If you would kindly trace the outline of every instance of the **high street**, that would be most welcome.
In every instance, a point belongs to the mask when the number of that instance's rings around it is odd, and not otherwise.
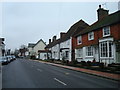
[[[9,65],[4,65],[2,68],[2,88],[118,88],[118,81],[116,81],[100,77],[87,74],[80,72],[75,71],[67,69],[54,66],[53,66],[49,64],[39,62],[25,59],[18,59],[14,61],[8,64]]]

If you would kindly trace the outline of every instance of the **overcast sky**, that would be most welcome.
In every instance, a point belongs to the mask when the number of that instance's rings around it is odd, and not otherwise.
[[[5,3],[0,3],[0,19],[2,19],[2,22],[0,20],[0,36],[4,37],[5,39],[6,48],[10,48],[13,49],[18,48],[22,45],[24,44],[26,45],[29,43],[35,43],[39,40],[42,39],[47,43],[49,42],[47,41],[55,35],[58,37],[60,32],[66,32],[69,30],[70,26],[81,19],[85,21],[86,23],[90,24],[94,23],[97,19],[97,11],[99,4],[104,4],[102,7],[109,10],[109,13],[112,13],[118,10],[118,3],[116,2],[107,2],[105,5],[104,2],[62,2],[20,2],[3,2]],[[2,18],[1,17],[2,14]],[[2,28],[2,32],[1,30]]]

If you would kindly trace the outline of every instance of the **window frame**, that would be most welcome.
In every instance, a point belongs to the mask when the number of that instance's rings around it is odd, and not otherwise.
[[[100,49],[100,58],[113,58],[114,56],[114,52],[113,47],[114,49],[113,42],[111,41],[103,41],[102,43],[101,41],[99,45]],[[105,49],[104,46],[106,47],[106,51],[104,52],[103,50]],[[106,43],[106,46],[103,44]]]
[[[103,27],[102,32],[103,30],[103,37],[110,36],[110,26],[105,26],[107,27]],[[109,34],[105,35],[105,31],[106,29],[104,28],[108,28],[109,32]]]
[[[83,54],[81,53],[83,53],[83,49],[82,48],[78,48],[80,49],[77,49],[77,58],[82,58]]]
[[[77,39],[77,45],[78,45],[82,44],[82,36],[78,36]],[[80,40],[81,42],[79,42]]]
[[[94,40],[94,36],[94,32],[89,32],[88,35],[88,40]],[[90,36],[91,34],[93,37],[91,39]]]
[[[84,49],[86,49],[85,53],[86,51],[86,57],[93,57],[94,55],[94,51],[93,46],[88,46]],[[90,50],[92,51],[88,51],[89,49],[87,48],[92,48]],[[90,55],[89,56],[89,54],[90,54]]]

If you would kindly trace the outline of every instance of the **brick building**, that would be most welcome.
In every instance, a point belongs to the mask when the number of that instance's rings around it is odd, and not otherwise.
[[[75,53],[75,59],[80,62],[81,61],[91,61],[96,60],[98,62],[104,62],[105,64],[116,63],[120,62],[120,30],[120,11],[114,12],[116,13],[108,14],[108,10],[102,9],[100,4],[99,6],[99,9],[97,10],[98,16],[98,20],[87,28],[86,28],[74,36],[76,38],[75,41],[75,48],[76,46]]]

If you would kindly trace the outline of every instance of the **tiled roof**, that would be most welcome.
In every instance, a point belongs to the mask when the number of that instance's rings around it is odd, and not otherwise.
[[[89,26],[89,25],[82,20],[79,21],[70,27],[70,28],[66,34],[61,38],[56,40],[57,41],[52,42],[46,46],[46,48],[50,48],[55,45],[65,41],[68,40],[71,36],[75,36],[73,35],[79,32],[79,31]]]
[[[72,25],[66,34],[61,40],[61,42],[63,42],[67,40],[72,36],[73,36],[77,33],[81,31],[83,29],[89,26],[87,23],[85,23],[81,18],[81,20],[77,22],[73,25]]]
[[[111,14],[96,22],[91,25],[87,28],[86,28],[82,31],[75,35],[76,36],[90,32],[98,29],[103,27],[111,25],[116,23],[120,23],[120,10],[116,12]]]
[[[57,40],[48,44],[45,48],[50,48],[54,46],[55,46],[55,45],[60,43],[60,39],[57,39]]]

